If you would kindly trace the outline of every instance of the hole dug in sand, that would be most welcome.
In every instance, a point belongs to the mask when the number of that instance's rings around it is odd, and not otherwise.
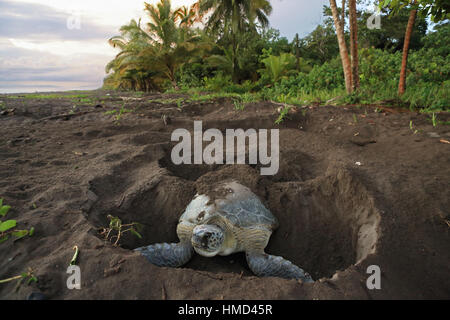
[[[99,199],[92,207],[89,213],[90,220],[96,226],[105,225],[108,214],[120,217],[125,223],[138,222],[146,226],[142,232],[143,240],[127,233],[121,240],[121,247],[131,249],[155,243],[177,242],[176,227],[180,216],[195,194],[200,186],[208,188],[217,181],[228,179],[234,179],[251,188],[263,201],[279,221],[279,227],[272,235],[266,249],[267,253],[284,257],[310,273],[315,280],[325,277],[330,278],[338,271],[360,262],[375,251],[378,238],[380,216],[371,195],[355,175],[345,169],[328,169],[326,174],[304,181],[275,182],[271,179],[260,177],[259,171],[247,166],[237,167],[205,167],[197,172],[187,167],[172,167],[165,157],[148,166],[146,170],[132,167],[127,181],[120,180],[114,175],[95,179],[94,183]],[[252,276],[243,254],[235,254],[225,257],[206,258],[195,255],[185,268],[216,273],[231,273]]]
[[[330,278],[339,270],[344,270],[350,266],[361,262],[369,255],[375,252],[378,239],[380,216],[371,196],[365,187],[353,176],[349,172],[342,169],[330,171],[324,176],[302,183],[281,183],[273,185],[270,189],[270,202],[272,211],[280,221],[280,226],[273,236],[268,247],[268,252],[285,256],[309,272],[315,280],[325,277]]]

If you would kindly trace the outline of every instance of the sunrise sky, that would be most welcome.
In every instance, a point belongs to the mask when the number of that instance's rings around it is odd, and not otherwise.
[[[117,52],[108,45],[107,40],[118,33],[119,27],[134,18],[144,17],[143,0],[10,0],[1,0],[0,5],[0,93],[17,92],[53,91],[83,89],[95,89],[101,87],[105,75],[104,68]],[[292,39],[297,32],[301,37],[312,31],[322,20],[322,7],[329,0],[272,0],[273,12],[270,18],[271,27],[279,29],[282,35]],[[173,6],[188,5],[196,0],[172,0]],[[80,29],[76,24],[77,19],[70,17],[79,17]],[[158,0],[149,0],[148,3],[154,3]]]

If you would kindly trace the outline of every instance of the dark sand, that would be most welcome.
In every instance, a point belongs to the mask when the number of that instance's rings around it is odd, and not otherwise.
[[[29,286],[23,285],[16,290],[16,282],[0,285],[0,299],[24,299],[32,292],[41,292],[51,299],[422,299],[450,299],[450,145],[439,141],[450,140],[450,127],[446,125],[432,126],[428,116],[410,112],[375,112],[375,106],[337,106],[297,108],[281,126],[274,125],[279,106],[267,102],[250,104],[242,111],[236,111],[230,99],[187,103],[179,110],[176,103],[157,103],[149,100],[184,97],[180,95],[149,95],[139,100],[126,100],[127,108],[137,110],[122,116],[118,125],[113,122],[114,115],[105,115],[105,111],[120,107],[126,94],[94,91],[88,94],[97,98],[101,106],[79,104],[73,115],[56,119],[51,116],[70,113],[74,99],[36,99],[0,97],[7,109],[16,109],[0,117],[0,195],[12,208],[6,218],[17,219],[19,227],[36,229],[35,234],[15,242],[10,240],[0,245],[0,280],[14,276],[32,267],[39,281]],[[211,186],[227,179],[235,179],[252,189],[280,221],[280,225],[271,238],[266,252],[285,257],[306,270],[318,281],[312,284],[276,278],[256,278],[249,270],[243,254],[208,259],[196,256],[183,269],[157,268],[130,249],[157,242],[177,242],[176,227],[179,216],[196,193],[210,190]],[[272,177],[260,176],[259,165],[173,165],[170,156],[173,145],[170,141],[171,133],[179,127],[193,131],[193,120],[202,120],[204,128],[256,128],[280,128],[280,172]],[[144,224],[143,239],[127,234],[118,249],[100,238],[97,229],[107,225],[107,214],[120,217],[125,222],[138,222]],[[66,269],[73,255],[74,245],[80,247],[79,264],[82,274],[82,290],[68,290]],[[367,290],[367,268],[370,264],[381,267],[381,290]],[[161,118],[162,114],[170,117],[170,124],[166,126]],[[440,114],[440,120],[450,120],[449,114]],[[415,130],[409,129],[411,119]]]

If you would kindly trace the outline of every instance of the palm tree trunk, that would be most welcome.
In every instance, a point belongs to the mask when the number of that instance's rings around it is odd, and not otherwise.
[[[232,31],[232,79],[233,83],[238,83],[237,62],[237,46],[236,35],[234,31]]]
[[[399,97],[400,96],[404,94],[406,87],[406,76],[408,56],[409,52],[409,48],[411,37],[417,14],[417,10],[416,9],[412,9],[410,13],[410,17],[409,18],[405,35],[404,45],[403,49],[402,62],[398,92]],[[415,1],[412,3],[415,4]]]
[[[176,78],[174,72],[172,72],[170,76],[170,80],[174,89],[177,91],[180,90],[179,86],[178,86]]]
[[[293,42],[294,42],[295,49],[296,63],[296,70],[299,71],[300,69],[300,43],[299,34],[297,33],[295,37]]]
[[[148,92],[146,83],[145,79],[141,79],[141,81],[142,91],[147,92],[147,90]]]
[[[352,88],[354,91],[359,89],[360,86],[359,79],[358,52],[358,28],[357,24],[356,5],[356,0],[349,0],[349,9],[350,31],[350,47],[351,59],[352,81]]]
[[[351,65],[347,47],[345,40],[344,30],[342,27],[342,21],[340,20],[336,2],[335,0],[330,0],[330,5],[332,10],[333,18],[336,30],[340,53],[341,58],[343,67],[345,82],[347,93],[352,93],[352,86]]]

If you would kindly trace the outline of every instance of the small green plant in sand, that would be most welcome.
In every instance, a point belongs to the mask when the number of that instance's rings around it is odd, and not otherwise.
[[[103,114],[108,115],[113,115],[117,113],[119,111],[117,110],[109,110],[111,111],[107,111]]]
[[[435,127],[436,127],[438,122],[437,119],[437,117],[436,112],[435,114],[433,111],[431,120],[434,128]]]
[[[133,111],[129,109],[124,108],[126,107],[125,106],[124,104],[121,109],[120,109],[118,114],[116,115],[115,120],[116,124],[118,124],[123,114],[130,113]]]
[[[33,226],[30,230],[22,230],[16,229],[17,224],[17,220],[6,220],[4,221],[0,220],[0,244],[8,240],[11,236],[16,238],[18,240],[26,236],[32,236],[34,232]],[[11,207],[7,205],[3,205],[3,199],[0,198],[0,218],[4,218],[10,209]]]
[[[412,133],[416,134],[420,131],[416,129],[415,128],[412,120],[410,120],[409,126],[411,131],[415,131]]]
[[[73,249],[75,251],[73,256],[69,264],[69,266],[71,266],[76,265],[78,258],[79,254],[79,250],[78,246],[74,246]]]
[[[105,239],[103,240],[113,243],[114,246],[119,246],[120,239],[122,238],[125,233],[129,232],[134,235],[140,239],[143,239],[140,233],[143,227],[141,224],[135,222],[127,224],[123,224],[121,219],[119,217],[115,217],[111,215],[106,216],[110,220],[109,226],[105,228],[101,228],[99,231],[100,235]]]
[[[80,98],[79,101],[81,103],[88,104],[92,104],[94,103],[92,99],[88,98]]]
[[[258,98],[254,95],[250,93],[243,93],[245,94],[238,95],[233,97],[232,100],[235,107],[235,110],[239,111],[243,111],[247,105],[247,104],[258,101]]]
[[[234,107],[236,111],[243,111],[245,108],[245,104],[239,99],[233,99],[233,101]]]
[[[179,109],[181,110],[183,106],[184,99],[182,98],[180,98],[176,100],[176,102],[178,109]]]
[[[24,272],[19,275],[11,277],[6,279],[0,280],[0,284],[8,283],[12,281],[19,280],[19,281],[16,287],[16,291],[25,280],[27,285],[28,285],[32,283],[32,282],[36,282],[39,280],[34,276],[33,272],[34,271],[30,268],[29,267],[27,272]]]
[[[118,110],[112,110],[105,112],[105,115],[115,115],[114,120],[115,123],[118,124],[119,124],[120,121],[123,114],[134,112],[132,110],[128,109],[125,108],[125,105],[124,105]]]
[[[274,123],[278,125],[284,122],[287,117],[288,119],[288,115],[291,108],[291,106],[287,105],[286,105],[280,110],[280,114],[278,118]]]

